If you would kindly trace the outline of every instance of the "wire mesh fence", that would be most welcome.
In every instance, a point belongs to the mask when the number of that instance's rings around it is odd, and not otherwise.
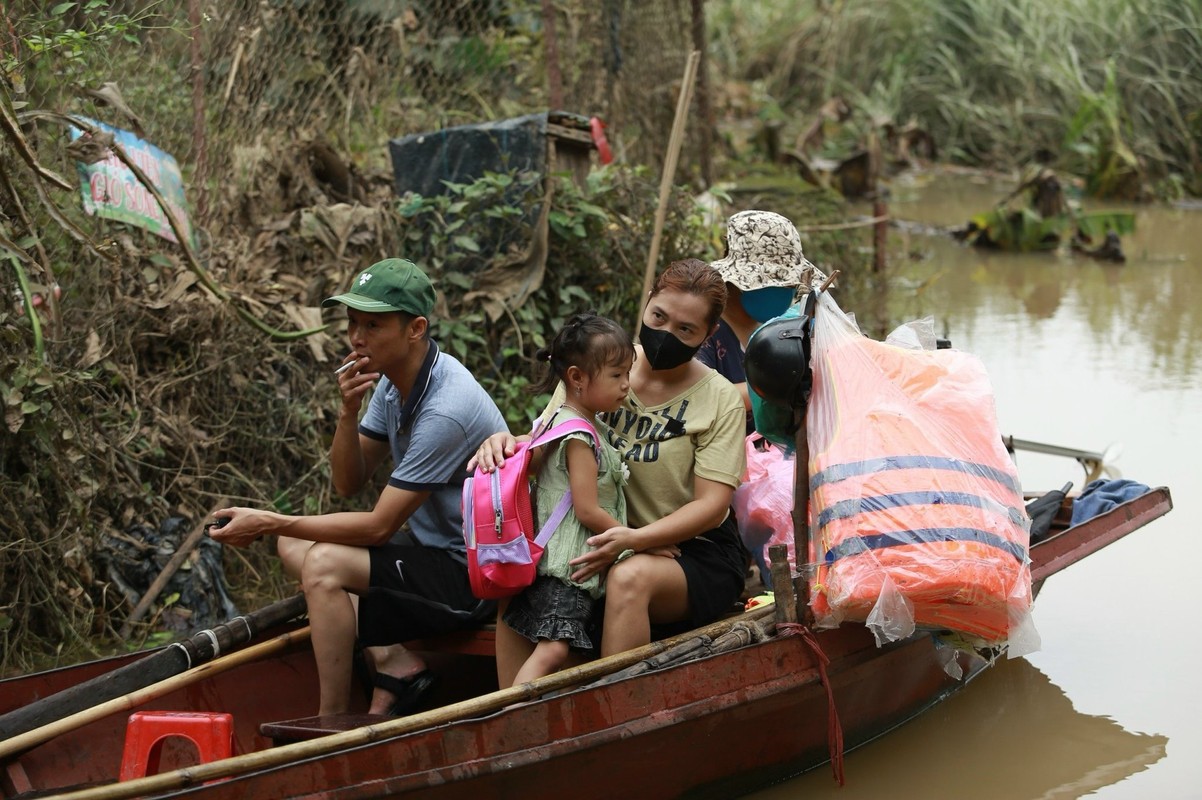
[[[175,513],[196,519],[218,495],[307,514],[339,503],[312,454],[325,450],[330,399],[313,384],[344,351],[336,329],[324,330],[318,304],[365,264],[400,251],[437,272],[445,303],[436,335],[524,423],[536,398],[524,390],[538,336],[556,326],[565,309],[586,302],[621,319],[635,297],[656,201],[654,181],[668,141],[681,74],[691,47],[691,0],[242,0],[0,0],[0,406],[0,675],[38,651],[57,658],[62,642],[87,649],[131,601],[104,564],[110,546]],[[603,118],[617,159],[651,167],[651,175],[615,170],[595,174],[608,214],[571,177],[545,181],[516,201],[499,177],[471,184],[491,195],[397,198],[389,143],[413,134],[515,118],[554,109]],[[145,144],[173,157],[192,222],[192,247],[168,246],[169,232],[99,212],[126,196],[141,214],[155,211],[131,170],[176,176]],[[478,221],[497,211],[521,234],[533,227],[509,212],[527,204],[547,208],[549,186],[559,217],[540,222],[543,247],[519,253],[448,235],[452,214]],[[702,239],[683,191],[670,199],[663,258],[676,257]],[[226,559],[234,583],[270,594],[273,582],[287,583],[264,550],[261,560]],[[508,285],[541,286],[540,303],[511,303],[502,318],[485,318],[478,295],[507,296]],[[681,181],[697,176],[692,138],[676,172]],[[129,173],[87,172],[128,157]],[[496,274],[467,271],[476,249]],[[547,260],[571,266],[536,281]]]
[[[661,166],[700,0],[605,0],[599,4],[575,0],[171,0],[92,0],[54,5],[19,1],[6,4],[3,35],[9,90],[16,105],[85,115],[134,132],[180,161],[194,217],[201,225],[237,222],[247,203],[271,201],[254,193],[249,180],[287,152],[305,158],[334,200],[363,200],[355,173],[387,170],[387,141],[398,136],[554,109],[601,117],[618,159],[655,168]],[[700,174],[702,125],[691,123],[678,174],[684,179]]]

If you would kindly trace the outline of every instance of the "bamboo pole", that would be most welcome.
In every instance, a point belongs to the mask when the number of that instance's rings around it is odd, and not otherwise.
[[[810,605],[810,593],[809,556],[811,535],[809,522],[810,506],[809,475],[809,456],[807,409],[803,408],[794,412],[799,418],[795,441],[794,534],[795,558],[798,570],[792,586],[796,604],[794,621],[801,621],[809,627],[814,620]]]
[[[197,197],[196,213],[198,219],[204,219],[207,215],[207,139],[205,119],[205,71],[202,50],[201,28],[202,16],[200,5],[201,0],[189,0],[190,51],[192,80],[194,181]]]
[[[44,726],[0,742],[0,760],[43,743],[53,738],[121,711],[131,710],[148,701],[156,699],[176,690],[249,662],[277,653],[295,644],[308,640],[311,628],[307,627],[283,634],[266,641],[193,668],[188,671],[69,716]]]
[[[642,319],[649,297],[659,255],[671,188],[683,140],[684,127],[691,100],[701,52],[694,49],[687,60],[684,72],[662,174],[652,238],[647,259],[638,317],[635,327],[636,340],[642,325]]]
[[[564,110],[563,82],[556,29],[555,8],[552,0],[542,0],[541,7],[544,32],[544,47],[548,87],[548,105],[551,110]]]
[[[888,217],[888,209],[881,189],[880,178],[882,160],[880,140],[873,130],[869,133],[867,145],[869,162],[869,184],[873,197],[873,216],[879,219]],[[873,227],[873,271],[878,274],[883,273],[887,266],[887,236],[888,226],[886,221],[881,220]]]
[[[875,216],[868,218],[841,223],[825,224],[819,224],[797,228],[799,234],[815,232],[822,232],[848,230],[864,227],[875,226],[881,223],[888,223],[890,219],[886,211],[885,215],[879,216]]]
[[[795,624],[798,620],[797,614],[798,606],[795,594],[795,588],[787,556],[787,549],[785,545],[776,544],[769,547],[769,558],[773,587],[775,611],[775,621],[777,625]]]
[[[888,210],[884,199],[880,197],[878,188],[878,195],[873,204],[873,217],[875,221],[873,233],[873,251],[874,255],[873,268],[875,273],[882,273],[886,270]]]
[[[795,557],[799,573],[792,583],[797,605],[796,619],[810,627],[813,622],[813,614],[810,608],[810,584],[811,580],[809,558],[811,534],[810,525],[809,450],[807,417],[809,397],[805,405],[794,413],[798,415],[795,443],[794,526]],[[811,292],[818,295],[828,290],[841,271],[835,269],[817,289],[811,288]],[[812,313],[815,319],[819,308],[815,301]]]
[[[693,47],[700,54],[698,66],[697,87],[698,114],[701,124],[699,142],[699,160],[702,180],[707,190],[713,183],[712,146],[715,131],[708,74],[707,43],[704,4],[705,0],[691,0],[691,31]]]
[[[126,782],[87,789],[57,796],[58,800],[120,800],[154,794],[288,764],[297,761],[329,755],[335,752],[498,711],[515,704],[538,699],[547,693],[574,688],[647,659],[698,636],[717,637],[739,623],[764,617],[774,612],[774,605],[769,603],[742,614],[716,622],[704,627],[515,686],[440,708],[310,740],[284,745],[270,749]]]

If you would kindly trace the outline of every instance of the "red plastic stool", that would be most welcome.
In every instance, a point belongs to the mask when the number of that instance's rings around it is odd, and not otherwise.
[[[201,764],[232,756],[233,746],[233,728],[232,715],[228,713],[205,712],[139,711],[129,715],[119,779],[125,781],[158,772],[163,742],[173,736],[185,738],[195,744]]]

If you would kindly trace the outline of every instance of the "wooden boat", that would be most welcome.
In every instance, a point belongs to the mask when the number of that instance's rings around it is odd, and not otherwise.
[[[807,635],[774,635],[770,605],[688,634],[562,672],[520,687],[496,691],[490,631],[482,630],[415,644],[443,677],[439,708],[400,719],[349,717],[314,724],[262,726],[311,714],[316,705],[315,668],[299,622],[274,629],[275,636],[167,680],[164,693],[79,724],[72,717],[33,732],[38,743],[20,747],[25,733],[0,741],[0,798],[60,796],[88,799],[183,795],[208,798],[376,797],[469,798],[506,796],[551,797],[568,785],[579,798],[608,797],[617,789],[637,787],[640,796],[732,797],[817,767],[909,720],[960,689],[993,663],[990,658],[948,649],[929,631],[878,648],[869,630],[855,624]],[[190,747],[165,747],[159,774],[118,783],[128,712],[135,709],[229,711],[235,719],[235,755],[199,766]],[[1053,535],[1030,548],[1035,590],[1050,576],[1168,512],[1173,505],[1168,489],[1157,487],[1075,527],[1067,527],[1072,500],[1062,503]],[[141,653],[0,681],[0,720],[12,712],[148,657]],[[262,648],[268,656],[246,656],[227,669],[217,666]],[[704,643],[735,643],[712,653]],[[313,736],[284,744],[283,738]],[[683,650],[696,657],[675,658]]]

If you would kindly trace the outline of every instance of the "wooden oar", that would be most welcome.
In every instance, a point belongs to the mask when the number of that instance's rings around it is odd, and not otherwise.
[[[553,674],[527,683],[436,709],[306,741],[298,742],[232,758],[120,783],[55,796],[59,800],[118,800],[149,795],[283,765],[437,726],[496,712],[514,704],[538,699],[551,692],[575,688],[654,656],[699,635],[715,638],[739,623],[761,618],[772,613],[775,606],[769,603],[741,614],[689,632]]]
[[[0,740],[6,740],[77,713],[97,704],[137,690],[186,671],[249,641],[263,631],[299,616],[306,611],[304,594],[297,594],[251,613],[226,622],[213,629],[198,632],[188,639],[154,651],[136,661],[0,716]]]
[[[58,736],[103,718],[111,714],[129,710],[183,687],[241,665],[279,652],[297,643],[307,641],[310,634],[309,626],[276,637],[193,668],[183,673],[89,708],[17,736],[0,741],[0,760],[33,747]]]

